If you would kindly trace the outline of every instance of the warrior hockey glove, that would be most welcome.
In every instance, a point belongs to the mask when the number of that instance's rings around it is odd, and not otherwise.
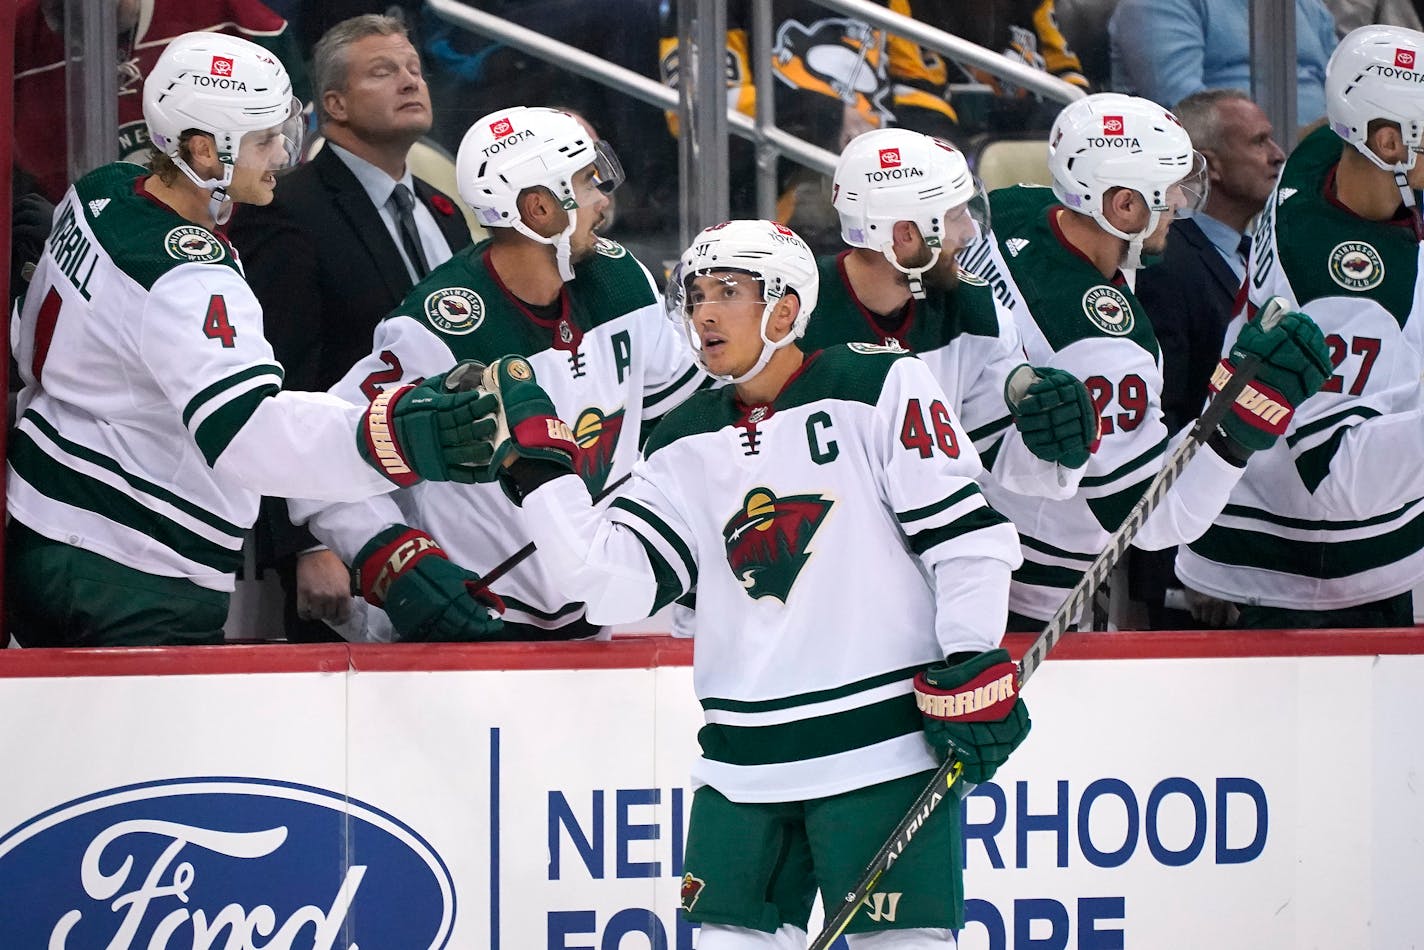
[[[1031,725],[1026,708],[1018,694],[1018,669],[1003,648],[975,654],[959,654],[916,675],[914,683],[917,704],[923,716],[926,739],[942,757],[953,752],[964,766],[962,777],[973,785],[986,782],[1026,737]]]
[[[481,480],[494,450],[490,440],[497,428],[492,414],[498,409],[496,397],[478,390],[451,392],[443,385],[447,374],[441,374],[416,385],[407,385],[378,394],[357,426],[357,446],[364,459],[391,481],[404,488],[423,479],[471,483]]]
[[[384,608],[402,642],[472,642],[499,639],[504,622],[492,612],[503,613],[504,603],[483,585],[479,576],[452,563],[431,536],[404,525],[393,525],[369,540],[356,557],[360,592],[369,603]]]
[[[1296,407],[1305,399],[1317,392],[1331,375],[1332,367],[1329,350],[1318,327],[1310,317],[1300,312],[1288,311],[1270,331],[1262,331],[1258,318],[1246,322],[1226,358],[1220,361],[1210,380],[1210,392],[1214,394],[1225,387],[1241,361],[1251,356],[1258,356],[1261,362],[1254,380],[1245,387],[1222,422],[1219,431],[1225,437],[1229,451],[1242,463],[1253,452],[1269,448],[1288,427]]]
[[[1068,372],[1051,367],[1032,367],[1022,363],[1005,380],[1005,399],[1026,447],[1036,456],[1046,461],[1059,463],[1068,468],[1077,468],[1086,464],[1099,435],[1099,419],[1084,384]]]
[[[482,388],[496,395],[499,401],[491,472],[515,501],[548,480],[573,471],[579,448],[568,426],[557,417],[552,400],[536,381],[533,367],[521,356],[505,356],[484,369]]]

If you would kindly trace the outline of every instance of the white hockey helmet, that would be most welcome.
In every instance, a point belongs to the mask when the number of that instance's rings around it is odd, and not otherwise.
[[[894,267],[909,276],[912,295],[924,298],[922,274],[934,266],[946,243],[961,248],[989,231],[988,204],[981,185],[973,175],[962,152],[943,140],[906,129],[878,129],[864,132],[849,143],[839,157],[833,180],[833,205],[841,218],[842,238],[848,245],[880,251]],[[923,267],[909,268],[898,262],[893,249],[893,227],[901,220],[915,223],[932,255]],[[967,211],[967,227],[958,234],[946,234],[946,216],[963,205]]]
[[[615,153],[607,143],[594,138],[574,116],[556,109],[520,106],[494,112],[476,121],[463,137],[455,160],[459,193],[485,227],[511,227],[532,240],[555,246],[562,279],[572,280],[569,240],[576,226],[577,210],[582,200],[574,184],[575,175],[591,165],[594,169],[593,185],[598,191],[609,195],[623,180],[623,171]],[[522,221],[518,207],[519,194],[531,187],[546,187],[569,214],[569,225],[557,238],[539,236]]]
[[[736,384],[749,380],[763,369],[777,350],[794,342],[802,336],[818,298],[819,274],[814,255],[805,241],[791,229],[777,222],[762,220],[734,220],[715,225],[702,231],[683,254],[672,274],[666,300],[670,316],[682,321],[691,345],[701,361],[701,340],[695,328],[689,296],[692,278],[728,271],[749,274],[761,282],[765,302],[760,328],[762,351],[756,364],[747,372],[735,377],[715,374],[718,378]],[[778,341],[768,339],[767,328],[774,308],[787,293],[794,293],[800,301],[800,309],[789,333]]]
[[[1128,268],[1138,266],[1142,241],[1154,231],[1163,213],[1176,215],[1202,207],[1207,193],[1206,161],[1193,147],[1189,135],[1172,113],[1150,100],[1114,93],[1098,93],[1067,104],[1054,121],[1049,138],[1049,164],[1055,195],[1067,207],[1091,216],[1105,230],[1129,242]],[[1102,198],[1114,187],[1130,188],[1143,198],[1151,214],[1144,230],[1131,235],[1110,224],[1105,215]]]
[[[1385,171],[1404,172],[1412,168],[1424,134],[1424,33],[1397,26],[1371,25],[1354,29],[1339,42],[1327,65],[1325,87],[1327,118],[1334,132]],[[1405,161],[1397,165],[1385,162],[1366,145],[1369,123],[1376,119],[1398,123],[1408,151]]]
[[[291,82],[283,65],[263,47],[239,37],[209,32],[190,32],[175,39],[165,47],[143,85],[143,113],[153,145],[166,155],[196,184],[215,193],[215,200],[225,204],[225,190],[231,181],[245,134],[280,128],[287,157],[283,168],[295,164],[300,156],[302,132],[301,103],[293,96]],[[213,136],[218,156],[225,169],[221,179],[200,179],[180,155],[180,137],[191,129]]]

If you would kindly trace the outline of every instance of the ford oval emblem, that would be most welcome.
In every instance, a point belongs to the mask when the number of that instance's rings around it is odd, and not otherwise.
[[[440,950],[447,945],[455,920],[455,887],[443,860],[421,836],[395,817],[363,803],[320,788],[253,778],[197,777],[130,785],[72,800],[28,820],[0,837],[0,940],[5,947],[65,950],[259,947],[274,950],[355,950],[359,947]]]

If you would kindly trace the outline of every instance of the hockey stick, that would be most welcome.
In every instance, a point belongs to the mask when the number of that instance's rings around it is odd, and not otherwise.
[[[1177,446],[1122,523],[1019,662],[1020,687],[1025,685],[1120,560],[1148,517],[1159,505],[1190,460],[1204,445],[1235,401],[1259,370],[1261,359],[1253,355],[1242,360],[1227,384],[1211,401],[1188,436]],[[945,799],[962,772],[963,765],[951,753],[895,828],[807,950],[827,950],[847,927],[883,875],[892,866],[937,806]],[[1285,301],[1273,296],[1262,309],[1260,318],[1263,331],[1276,327],[1285,312]]]

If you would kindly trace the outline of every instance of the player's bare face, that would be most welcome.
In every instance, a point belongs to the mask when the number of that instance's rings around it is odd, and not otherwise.
[[[429,131],[432,123],[430,97],[418,53],[405,35],[367,35],[347,48],[347,75],[345,89],[326,93],[326,108],[360,139],[375,143],[412,142]]]
[[[738,376],[750,370],[756,363],[762,352],[761,321],[765,306],[761,282],[751,275],[732,271],[716,271],[690,279],[687,297],[691,326],[700,343],[703,366],[715,375]]]
[[[611,197],[600,190],[594,166],[590,165],[576,174],[572,182],[574,196],[578,204],[576,229],[570,239],[571,257],[574,261],[584,260],[595,251],[597,237],[595,233],[603,224]]]
[[[282,126],[276,126],[270,129],[250,132],[243,136],[228,193],[234,201],[247,204],[266,205],[273,200],[277,171],[289,165],[291,142],[283,133]]]

